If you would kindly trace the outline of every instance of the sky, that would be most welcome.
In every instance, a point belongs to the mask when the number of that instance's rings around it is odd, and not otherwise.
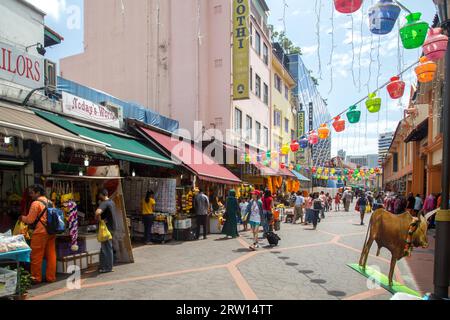
[[[341,14],[334,9],[333,0],[266,0],[270,8],[269,22],[279,31],[285,30],[288,37],[303,50],[303,58],[306,66],[313,71],[313,75],[319,79],[319,90],[323,98],[328,101],[329,110],[333,117],[365,97],[394,76],[417,61],[421,54],[421,49],[405,50],[401,44],[397,25],[390,34],[382,36],[372,35],[368,27],[368,9],[377,1],[373,0],[365,0],[362,9],[351,15]],[[394,131],[403,116],[403,110],[408,106],[409,88],[402,100],[393,100],[389,98],[385,87],[379,94],[383,101],[381,113],[377,114],[368,114],[364,102],[360,105],[362,112],[361,122],[357,125],[348,125],[344,133],[334,133],[332,139],[332,155],[336,155],[338,150],[343,149],[350,155],[378,154],[378,134],[389,131]],[[26,0],[47,12],[46,23],[65,38],[62,44],[48,49],[47,57],[57,62],[61,58],[83,52],[83,0]],[[431,23],[436,12],[433,0],[402,0],[401,3],[412,12],[423,12],[422,19]],[[417,81],[412,68],[402,76],[408,88]],[[406,11],[402,11],[399,21],[400,26],[405,23]]]

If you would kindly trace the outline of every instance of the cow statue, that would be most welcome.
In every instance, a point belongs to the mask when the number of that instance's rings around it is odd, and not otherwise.
[[[413,247],[428,247],[427,233],[428,227],[426,218],[421,214],[416,218],[407,212],[400,215],[395,215],[383,209],[376,210],[371,218],[359,264],[365,270],[369,253],[374,240],[378,246],[377,256],[380,255],[381,248],[386,248],[390,251],[392,256],[391,260],[389,276],[389,286],[392,287],[393,283],[393,277],[396,263],[404,257],[409,256]]]

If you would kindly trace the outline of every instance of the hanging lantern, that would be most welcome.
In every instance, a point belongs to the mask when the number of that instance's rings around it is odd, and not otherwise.
[[[333,167],[331,170],[331,174],[333,175],[337,172],[336,171]]]
[[[301,165],[299,164],[296,165],[296,170],[299,171],[301,170]]]
[[[361,8],[363,1],[364,0],[334,0],[334,4],[337,11],[341,13],[348,14],[349,14],[353,13],[357,11]]]
[[[296,152],[299,151],[300,146],[298,142],[295,141],[291,143],[290,148],[292,152]]]
[[[300,140],[299,145],[300,143],[300,148],[305,149],[308,147],[309,143],[308,139],[304,138]]]
[[[421,47],[424,43],[427,35],[427,31],[429,27],[428,23],[420,20],[422,13],[416,12],[417,13],[412,13],[406,16],[407,22],[400,30],[400,35],[403,45],[407,49],[413,49]]]
[[[357,110],[357,106],[354,105],[353,107],[352,105],[347,113],[347,116],[349,123],[354,124],[359,122],[360,120],[361,115],[361,111],[359,110]]]
[[[289,166],[289,170],[292,170],[290,171],[294,170],[294,167],[291,163]]]
[[[263,163],[264,166],[269,167],[270,166],[270,162],[267,160],[266,159]]]
[[[249,154],[246,154],[245,157],[245,161],[246,163],[250,163],[251,162],[251,158]]]
[[[318,144],[319,140],[319,136],[314,132],[313,131],[309,137],[309,144],[314,145]]]
[[[375,34],[382,35],[388,34],[392,31],[399,16],[402,9],[395,3],[391,0],[381,0],[369,10],[369,20],[370,31]]]
[[[335,121],[333,122],[333,126],[336,132],[341,132],[345,130],[345,124],[346,126],[345,120],[344,120],[340,118],[342,117],[338,116],[334,119]]]
[[[276,151],[271,151],[271,156],[274,160],[275,159],[278,157],[278,152]]]
[[[397,76],[391,78],[391,81],[387,87],[388,92],[391,98],[393,99],[397,99],[401,98],[404,94],[405,88],[406,85],[404,81],[400,80],[401,79]]]
[[[271,151],[269,151],[271,150],[267,151],[266,156],[267,159],[271,159]]]
[[[328,138],[330,134],[330,130],[327,126],[326,124],[322,124],[318,131],[319,138],[323,140]]]
[[[372,93],[369,95],[369,99],[366,102],[366,106],[369,112],[372,113],[376,113],[380,111],[381,105],[381,98],[377,98],[377,97],[376,93]]]
[[[281,155],[288,155],[291,148],[290,148],[289,144],[284,145],[281,149]]]
[[[316,173],[317,172],[317,168],[316,167],[312,167],[311,170],[312,173]]]
[[[280,163],[280,167],[281,169],[285,169],[286,165],[285,167],[285,163]]]
[[[416,67],[415,71],[417,75],[418,79],[419,82],[424,83],[430,82],[433,81],[437,68],[437,66],[435,62],[429,61],[427,57],[421,57],[419,66]]]
[[[434,61],[438,61],[444,57],[447,50],[448,40],[448,36],[444,35],[441,28],[433,28],[428,31],[428,36],[424,44],[423,49],[424,54],[429,60]]]

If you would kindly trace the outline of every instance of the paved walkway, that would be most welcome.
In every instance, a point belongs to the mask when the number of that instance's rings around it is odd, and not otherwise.
[[[346,263],[356,263],[359,259],[367,228],[359,225],[357,213],[338,213],[332,212],[319,225],[317,231],[312,231],[310,227],[282,223],[282,229],[278,233],[282,239],[279,246],[275,248],[264,247],[253,253],[248,249],[252,235],[248,232],[242,233],[239,239],[223,240],[221,235],[212,235],[206,240],[190,242],[170,242],[164,245],[148,246],[135,249],[135,264],[116,266],[114,273],[100,275],[95,272],[83,274],[82,287],[79,291],[66,289],[66,282],[64,278],[56,283],[35,288],[30,291],[30,299],[110,300],[127,299],[197,300],[262,299],[293,299],[297,300],[322,299],[330,300],[389,299],[392,295],[383,289],[375,288],[363,277],[348,267]],[[402,260],[398,265],[395,276],[397,281],[404,283],[413,289],[419,290],[406,262]],[[373,247],[368,264],[379,268],[386,275],[389,267],[390,253],[383,249],[380,257],[374,257],[377,248]]]

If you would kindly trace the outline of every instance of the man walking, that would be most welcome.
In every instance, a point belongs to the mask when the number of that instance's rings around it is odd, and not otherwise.
[[[105,189],[99,192],[99,198],[101,202],[98,208],[95,213],[97,221],[103,220],[114,239],[114,232],[117,228],[117,218],[116,207],[113,201],[109,197],[108,190]],[[113,240],[109,240],[101,243],[100,260],[99,273],[108,273],[113,271],[114,257],[113,244]]]
[[[203,226],[203,240],[207,239],[207,227],[209,208],[209,200],[207,196],[205,195],[201,189],[197,189],[198,192],[194,199],[194,207],[195,213],[197,217],[197,234],[200,239],[200,226]]]
[[[299,218],[301,219],[301,223],[302,225],[304,221],[303,216],[303,208],[305,201],[305,200],[300,191],[299,190],[295,196],[295,200],[294,217],[293,224],[297,224],[296,223]]]

